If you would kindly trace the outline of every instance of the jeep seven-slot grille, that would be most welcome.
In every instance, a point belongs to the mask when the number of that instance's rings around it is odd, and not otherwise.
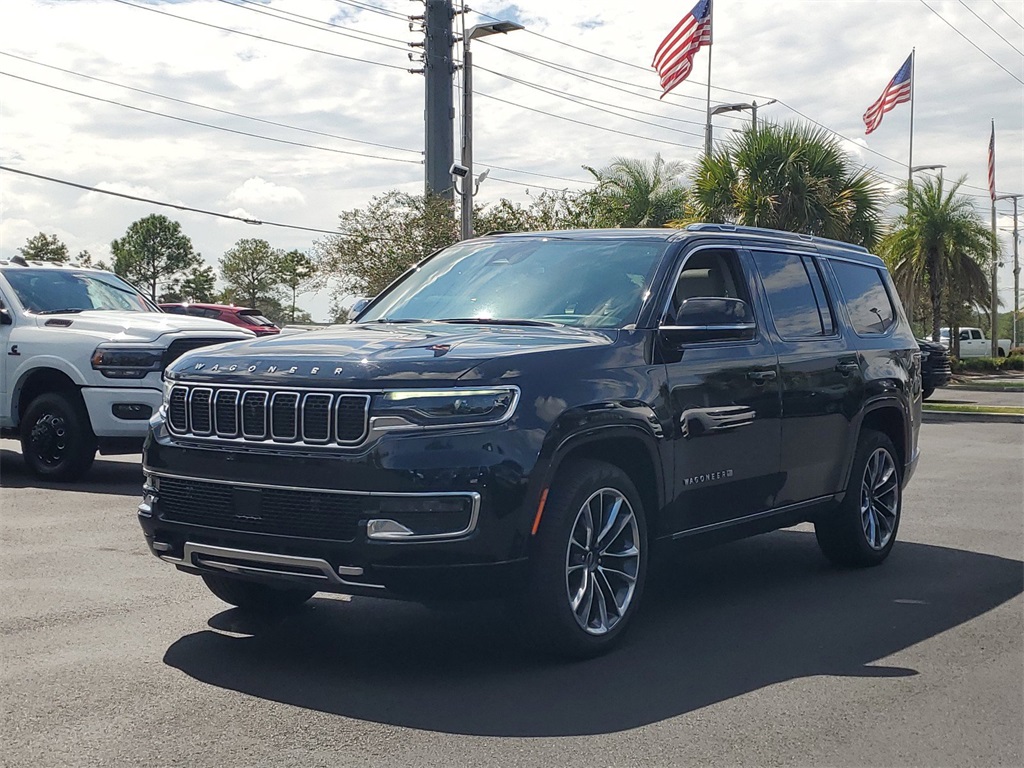
[[[361,495],[272,488],[250,488],[178,478],[160,477],[159,482],[159,517],[168,521],[236,531],[341,541],[350,541],[355,538],[360,519],[366,516],[367,506],[374,504],[369,497]]]
[[[167,413],[168,427],[172,434],[184,437],[207,437],[244,442],[267,442],[304,445],[356,445],[364,440],[367,432],[370,396],[364,394],[197,385],[175,385],[170,392]]]

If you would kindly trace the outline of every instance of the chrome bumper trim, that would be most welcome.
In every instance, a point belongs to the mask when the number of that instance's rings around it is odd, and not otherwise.
[[[238,575],[281,576],[293,579],[309,580],[329,583],[333,585],[377,589],[385,589],[383,585],[350,581],[342,576],[360,576],[364,572],[362,568],[355,566],[339,566],[336,572],[327,561],[320,558],[310,558],[213,546],[186,541],[183,548],[183,555],[180,559],[164,554],[159,554],[160,559],[177,566],[222,571]]]

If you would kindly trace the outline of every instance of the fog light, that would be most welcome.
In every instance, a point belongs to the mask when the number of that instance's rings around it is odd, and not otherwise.
[[[117,418],[125,420],[147,420],[152,416],[153,410],[151,406],[147,404],[137,403],[117,403],[112,405],[111,409],[113,415]]]
[[[372,540],[406,540],[459,537],[468,534],[475,528],[478,502],[475,494],[449,496],[402,496],[383,497],[378,500],[376,509],[369,513],[374,516],[367,521],[367,537]]]

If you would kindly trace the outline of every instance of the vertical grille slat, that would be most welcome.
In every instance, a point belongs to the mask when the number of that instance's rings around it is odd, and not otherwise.
[[[310,390],[208,385],[176,384],[172,387],[167,406],[168,430],[175,435],[185,437],[191,436],[235,441],[239,443],[287,443],[316,446],[338,445],[354,446],[363,442],[368,435],[370,394]]]
[[[339,443],[356,443],[362,440],[366,433],[369,407],[369,397],[362,395],[340,395],[336,407],[336,438]]]
[[[297,423],[298,419],[298,406],[299,394],[292,392],[275,392],[271,399],[271,435],[274,440],[291,441],[298,439]]]

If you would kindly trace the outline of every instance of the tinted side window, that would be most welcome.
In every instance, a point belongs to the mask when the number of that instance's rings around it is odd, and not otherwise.
[[[879,270],[871,266],[841,261],[831,260],[831,265],[847,305],[848,311],[855,330],[859,335],[876,335],[886,333],[895,322],[895,311]]]
[[[675,315],[683,301],[695,298],[731,298],[740,299],[750,304],[750,297],[743,279],[743,273],[736,253],[731,251],[700,250],[687,257],[672,294],[670,322]]]
[[[819,306],[819,297],[827,311],[828,306],[815,265],[811,259],[800,255],[762,251],[755,251],[754,257],[764,286],[772,316],[779,335],[785,339],[798,339],[831,335],[833,330],[830,311],[827,316],[827,325]],[[809,268],[818,284],[818,290],[813,286]]]

